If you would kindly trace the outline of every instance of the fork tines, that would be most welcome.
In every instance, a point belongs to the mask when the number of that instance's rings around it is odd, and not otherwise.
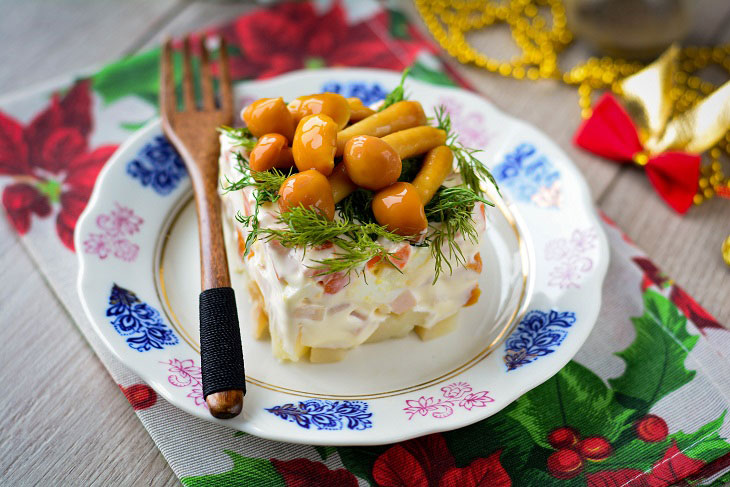
[[[199,40],[200,62],[200,90],[202,97],[202,103],[199,107],[196,101],[195,90],[195,77],[193,68],[190,37],[186,36],[183,40],[183,61],[182,94],[183,102],[181,111],[219,111],[230,115],[233,110],[233,97],[226,42],[225,38],[220,37],[219,53],[220,97],[219,108],[216,107],[215,94],[209,53],[206,43],[206,36],[201,36]],[[178,110],[174,72],[172,40],[168,37],[164,43],[162,53],[161,65],[160,110],[163,117],[171,118]]]

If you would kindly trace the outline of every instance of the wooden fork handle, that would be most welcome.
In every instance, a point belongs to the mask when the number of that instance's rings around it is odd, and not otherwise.
[[[194,189],[199,226],[201,275],[201,293],[199,297],[201,364],[203,395],[213,416],[225,419],[238,415],[242,409],[243,397],[246,391],[244,361],[234,292],[231,285],[223,236],[220,200],[217,190],[218,183],[217,154],[197,154],[196,159],[197,164],[188,164]]]

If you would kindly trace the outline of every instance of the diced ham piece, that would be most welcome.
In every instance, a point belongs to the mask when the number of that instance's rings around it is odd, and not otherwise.
[[[356,310],[355,310],[350,313],[350,316],[352,316],[362,321],[366,321],[368,318],[368,316]]]
[[[278,254],[283,256],[289,254],[290,250],[282,245],[278,240],[274,239],[273,239],[268,242],[268,244],[272,250],[276,252]]]
[[[294,313],[295,318],[312,320],[313,321],[319,321],[323,320],[325,312],[325,308],[322,306],[308,306],[304,305],[297,308]]]
[[[335,294],[342,290],[346,286],[349,281],[348,277],[345,273],[341,272],[334,273],[325,275],[318,278],[317,282],[324,287],[324,292],[327,294]]]
[[[344,302],[336,305],[328,309],[327,314],[329,315],[333,315],[351,307],[351,303],[348,302]]]
[[[332,248],[334,245],[333,243],[328,241],[320,245],[314,247],[314,249],[320,251]]]
[[[410,244],[403,244],[392,255],[390,258],[390,262],[392,262],[397,268],[402,270],[406,265],[410,256],[411,252],[411,248]],[[381,257],[377,256],[370,259],[367,263],[367,269],[373,269],[377,264],[381,262]]]
[[[413,293],[409,290],[405,290],[400,294],[390,303],[391,311],[397,314],[401,314],[412,309],[417,303],[416,299]]]

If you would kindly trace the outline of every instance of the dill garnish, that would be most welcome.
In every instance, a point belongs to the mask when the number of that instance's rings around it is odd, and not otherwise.
[[[236,219],[245,226],[250,228],[246,239],[244,256],[248,254],[251,247],[258,237],[260,230],[258,217],[260,207],[265,203],[278,201],[278,190],[285,179],[292,173],[292,169],[285,173],[276,169],[272,169],[264,172],[254,171],[250,169],[248,161],[241,153],[235,153],[237,164],[236,169],[243,175],[238,181],[232,181],[226,176],[226,183],[222,188],[224,192],[237,191],[249,186],[254,187],[253,195],[255,202],[253,214],[246,216],[237,213]]]
[[[410,69],[409,67],[404,69],[399,85],[390,92],[386,97],[383,103],[377,111],[381,111],[390,106],[398,102],[403,101],[406,97],[404,89],[404,84],[405,80],[409,73]]]
[[[444,107],[437,107],[434,122],[447,133],[446,145],[451,149],[462,180],[462,185],[451,187],[441,186],[425,208],[429,229],[424,239],[413,243],[413,237],[404,237],[389,231],[375,220],[372,210],[373,191],[358,188],[336,205],[337,215],[336,220],[330,220],[313,208],[296,207],[280,214],[275,227],[259,228],[259,213],[261,205],[277,201],[280,186],[296,169],[292,168],[285,172],[275,169],[263,172],[251,171],[247,158],[236,152],[236,168],[242,177],[234,182],[226,178],[223,190],[227,192],[252,187],[255,203],[251,216],[236,215],[237,220],[249,228],[244,256],[249,252],[252,245],[259,238],[267,242],[275,240],[285,247],[307,250],[328,243],[336,246],[332,257],[314,261],[319,275],[359,272],[362,266],[375,257],[379,257],[399,271],[390,258],[392,254],[383,244],[381,239],[397,242],[411,241],[411,245],[430,247],[434,263],[434,284],[443,271],[452,273],[455,266],[467,265],[466,258],[457,242],[460,240],[478,244],[479,236],[472,213],[476,202],[495,206],[484,198],[481,182],[488,179],[497,187],[496,182],[487,168],[475,155],[479,150],[466,148],[458,141],[449,116]],[[233,140],[236,145],[250,149],[255,145],[256,140],[246,128],[222,127],[218,130]],[[402,170],[398,181],[411,182],[422,167],[423,156],[402,159]],[[386,98],[381,110],[405,98],[404,82],[408,72],[407,68],[403,73],[400,83]]]
[[[420,170],[422,163],[422,157],[411,157],[402,160],[402,168],[400,178],[399,176],[398,181],[403,182],[409,182],[413,181]]]
[[[390,254],[378,240],[379,236],[395,242],[402,242],[407,238],[388,231],[382,226],[375,222],[370,206],[373,192],[362,189],[358,189],[338,204],[342,219],[333,221],[328,219],[318,211],[302,207],[295,207],[279,215],[278,223],[284,224],[286,228],[260,228],[259,223],[259,211],[261,206],[268,202],[275,202],[279,199],[278,190],[284,180],[292,173],[293,169],[286,173],[273,169],[263,172],[254,171],[250,169],[248,161],[242,154],[236,153],[237,169],[243,176],[238,180],[232,181],[226,177],[226,183],[222,189],[227,192],[239,190],[249,186],[254,188],[253,195],[255,202],[252,214],[247,216],[235,215],[238,221],[249,228],[244,256],[248,254],[253,243],[258,239],[265,241],[276,240],[286,248],[300,247],[305,250],[330,242],[339,248],[333,257],[316,262],[319,275],[324,275],[339,272],[349,273],[374,257],[381,257],[388,263]]]
[[[457,135],[452,129],[450,116],[446,111],[444,106],[438,106],[435,112],[437,127],[443,130],[447,133],[447,139],[446,144],[451,150],[456,161],[463,182],[478,195],[484,195],[481,186],[481,181],[487,179],[492,182],[499,193],[499,189],[497,183],[489,170],[474,154],[481,152],[481,149],[473,149],[465,148],[461,143],[457,141]]]
[[[258,230],[260,237],[265,241],[276,240],[287,248],[301,247],[306,252],[307,247],[313,247],[330,242],[338,248],[333,257],[321,260],[313,260],[317,264],[318,276],[339,272],[349,273],[353,271],[357,272],[358,267],[374,257],[380,257],[389,263],[391,254],[378,240],[379,236],[395,242],[401,242],[408,238],[390,232],[384,227],[376,223],[367,223],[363,224],[344,218],[340,220],[329,220],[319,212],[312,209],[301,207],[295,207],[279,215],[278,223],[284,224],[287,228],[266,228]]]
[[[250,150],[253,149],[256,143],[256,139],[248,128],[235,128],[223,125],[217,129],[219,133],[224,134],[234,141],[236,146],[244,147]]]
[[[241,179],[232,182],[226,175],[226,183],[222,188],[225,192],[236,191],[252,185],[257,192],[263,193],[264,201],[275,201],[278,197],[278,191],[283,181],[293,173],[293,169],[289,169],[286,173],[275,168],[265,171],[255,171],[250,169],[249,162],[241,153],[235,153],[236,161],[236,168],[242,175]]]
[[[340,212],[343,218],[349,221],[364,223],[375,223],[375,219],[371,207],[374,192],[363,188],[358,188],[340,202],[335,206]]]
[[[476,230],[472,212],[474,206],[478,201],[491,206],[495,206],[470,188],[464,185],[452,187],[440,187],[430,202],[426,205],[425,210],[427,218],[430,222],[441,222],[438,226],[430,225],[431,231],[427,237],[430,244],[435,269],[434,284],[438,279],[440,274],[447,266],[449,273],[453,272],[452,259],[456,265],[466,265],[466,260],[459,246],[456,242],[456,238],[461,235],[464,239],[476,244],[479,236]]]

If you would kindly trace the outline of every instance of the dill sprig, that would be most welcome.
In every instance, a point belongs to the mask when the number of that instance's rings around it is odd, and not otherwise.
[[[383,103],[377,111],[381,111],[390,106],[407,98],[405,94],[404,85],[405,80],[409,73],[410,67],[404,69],[399,85],[394,88],[386,97]]]
[[[358,188],[336,205],[336,209],[340,211],[341,217],[349,221],[363,223],[375,223],[375,218],[373,214],[371,206],[374,192],[363,188]]]
[[[384,236],[390,240],[393,234],[376,224],[366,224],[375,226],[370,230],[375,230],[379,233],[368,233],[368,229],[357,232],[352,240],[340,239],[335,244],[342,250],[335,252],[334,257],[313,261],[320,265],[316,268],[325,273],[329,273],[342,272],[349,275],[353,270],[357,273],[357,269],[362,265],[375,257],[380,257],[382,262],[386,262],[399,272],[403,272],[393,263],[391,257],[393,253],[387,251],[373,236]]]
[[[450,148],[456,161],[463,182],[477,194],[482,195],[481,181],[490,180],[499,193],[498,184],[489,170],[474,154],[481,152],[481,149],[474,149],[466,148],[457,140],[458,136],[452,129],[450,116],[446,111],[445,106],[438,106],[435,111],[437,127],[443,130],[447,133],[446,145]]]
[[[249,229],[245,244],[244,256],[248,254],[252,245],[257,239],[261,231],[259,224],[259,211],[261,206],[268,202],[275,202],[279,199],[278,190],[285,179],[291,174],[292,170],[287,173],[274,169],[262,172],[251,170],[247,159],[240,153],[235,153],[237,163],[236,168],[243,176],[237,181],[232,181],[226,176],[226,183],[222,188],[224,192],[236,191],[250,186],[254,187],[253,196],[255,200],[253,214],[246,216],[237,213],[236,219]]]
[[[256,143],[256,139],[248,128],[235,128],[223,125],[217,129],[219,133],[224,134],[234,141],[236,146],[244,147],[250,150],[253,149]]]
[[[422,162],[422,157],[410,157],[402,160],[402,168],[400,178],[399,176],[398,181],[403,182],[409,182],[413,181],[421,168]]]
[[[425,208],[427,219],[432,222],[441,222],[438,226],[431,225],[431,231],[427,237],[430,245],[435,269],[434,283],[438,280],[439,274],[448,268],[449,273],[453,272],[452,259],[457,266],[466,264],[466,260],[456,240],[460,234],[474,244],[478,243],[479,237],[472,214],[473,207],[478,201],[491,206],[495,206],[469,187],[463,185],[448,188],[442,186]]]
[[[248,160],[240,153],[235,153],[236,163],[236,169],[243,175],[238,181],[232,181],[225,175],[225,183],[222,189],[226,192],[241,190],[246,187],[252,186],[256,192],[261,194],[264,202],[270,201],[273,202],[278,199],[278,191],[284,180],[292,174],[293,170],[289,169],[286,173],[275,168],[265,171],[255,171],[250,168]]]
[[[395,242],[402,242],[407,238],[390,232],[386,228],[376,223],[367,223],[363,224],[344,218],[340,220],[329,220],[319,212],[306,207],[295,207],[280,215],[278,222],[284,224],[287,228],[265,228],[258,231],[264,241],[276,240],[287,248],[301,247],[306,253],[307,247],[315,247],[330,242],[340,249],[330,258],[312,261],[318,264],[315,268],[319,271],[318,276],[339,272],[349,273],[353,271],[357,273],[359,267],[374,257],[380,257],[392,263],[389,257],[393,255],[377,240],[382,237]]]

